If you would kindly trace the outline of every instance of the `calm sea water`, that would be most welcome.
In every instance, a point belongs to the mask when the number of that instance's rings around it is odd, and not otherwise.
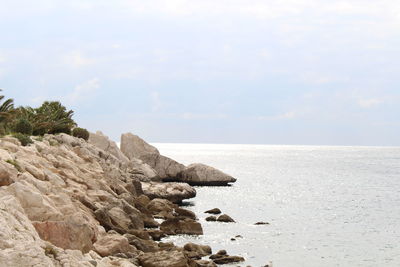
[[[189,208],[198,215],[204,230],[204,235],[200,237],[180,236],[166,239],[182,245],[190,241],[210,245],[214,251],[225,249],[232,255],[241,255],[248,260],[240,266],[260,266],[272,261],[274,267],[323,266],[400,266],[400,148],[368,147],[271,146],[263,145],[218,145],[196,144],[155,144],[161,153],[185,164],[200,162],[216,167],[237,178],[237,182],[232,187],[196,187],[197,197],[189,202]],[[206,222],[204,210],[217,207],[238,221],[234,224]],[[253,225],[259,221],[268,221],[271,225],[259,226]],[[237,234],[244,237],[232,241]]]

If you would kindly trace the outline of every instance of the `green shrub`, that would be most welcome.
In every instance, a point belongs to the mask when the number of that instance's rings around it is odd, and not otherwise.
[[[22,133],[17,133],[12,136],[16,138],[20,141],[20,142],[22,146],[26,146],[33,143],[33,142],[29,136],[28,135],[20,134]]]
[[[72,132],[72,135],[75,137],[81,138],[87,141],[89,138],[89,133],[86,129],[77,127],[78,128],[74,128]]]
[[[14,129],[16,133],[19,133],[27,135],[32,135],[33,129],[32,125],[28,120],[24,118],[20,118],[16,123]]]

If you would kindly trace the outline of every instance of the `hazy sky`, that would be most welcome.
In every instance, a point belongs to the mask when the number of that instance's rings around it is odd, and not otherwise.
[[[0,0],[0,86],[7,97],[14,98],[17,105],[37,106],[44,100],[59,100],[76,112],[75,118],[81,126],[93,131],[100,129],[117,141],[121,132],[133,132],[153,142],[181,142],[358,145],[400,145],[400,0],[348,1],[314,0],[121,0],[62,0],[38,0],[34,1]]]

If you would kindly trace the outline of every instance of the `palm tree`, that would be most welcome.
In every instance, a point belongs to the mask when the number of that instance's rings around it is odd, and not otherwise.
[[[2,123],[9,119],[11,115],[11,111],[14,110],[14,106],[13,99],[6,99],[0,106],[0,123]],[[1,95],[0,96],[0,103],[2,102],[5,96]],[[3,89],[0,89],[0,93],[2,90]]]

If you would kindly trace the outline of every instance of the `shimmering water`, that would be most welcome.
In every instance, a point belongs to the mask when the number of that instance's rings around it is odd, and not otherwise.
[[[191,201],[189,209],[193,210],[200,218],[204,231],[204,236],[198,237],[181,236],[168,238],[180,245],[189,241],[211,245],[213,250],[226,249],[230,255],[243,255],[247,260],[243,265],[261,266],[272,260],[274,267],[323,266],[400,266],[400,148],[356,147],[279,146],[249,145],[162,144],[161,144],[154,144],[159,148],[161,153],[185,164],[200,162],[211,165],[230,174],[239,180],[231,187],[196,187],[197,197]],[[234,224],[206,222],[204,210],[217,207],[238,221]],[[259,221],[268,221],[271,225],[261,226],[252,225]],[[230,239],[237,235],[244,236],[234,241]]]

